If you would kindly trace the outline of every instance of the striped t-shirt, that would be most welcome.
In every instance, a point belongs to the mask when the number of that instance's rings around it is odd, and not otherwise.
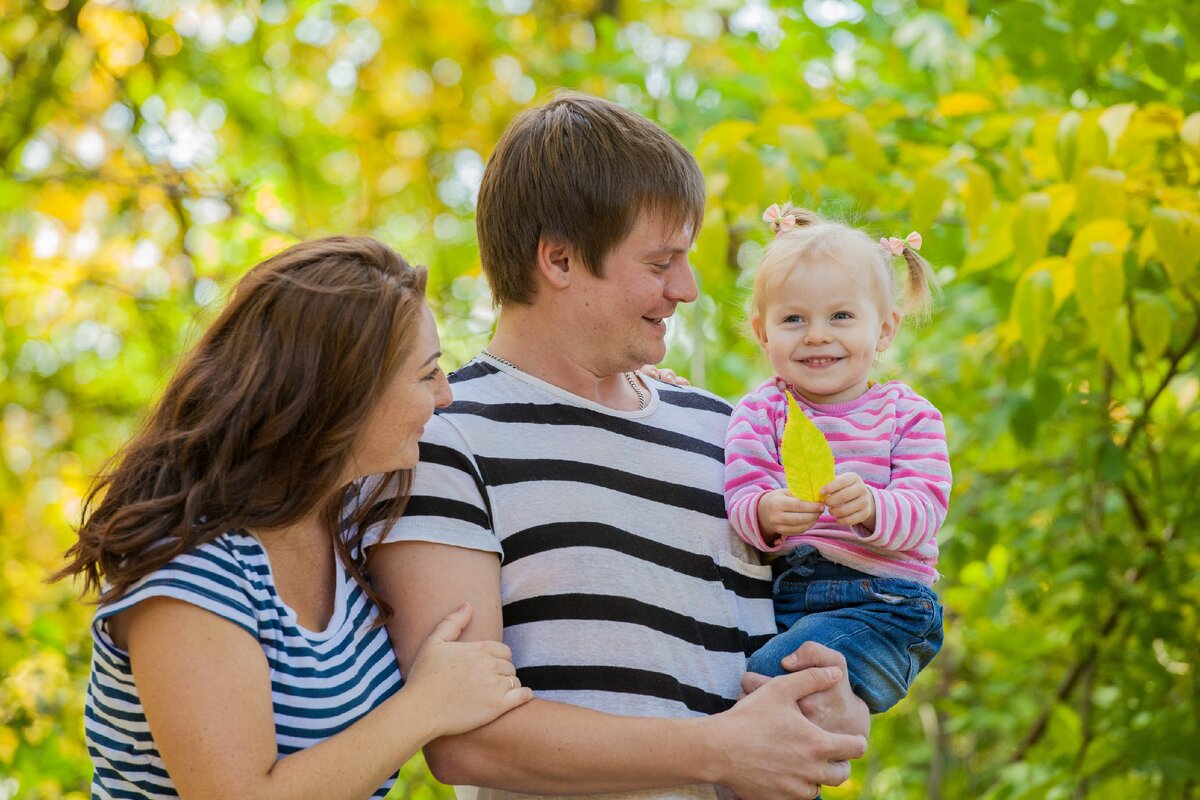
[[[589,401],[482,356],[451,376],[455,401],[426,425],[412,499],[400,524],[387,534],[386,541],[430,541],[500,554],[504,641],[512,648],[520,679],[537,697],[627,716],[680,718],[721,712],[735,703],[747,656],[775,632],[770,595],[770,571],[728,527],[723,500],[723,440],[731,406],[703,391],[650,381],[648,406],[640,411],[617,411]],[[628,794],[638,798],[714,798],[717,792],[711,785]],[[476,797],[511,798],[521,795],[482,789]]]
[[[840,524],[827,510],[806,534],[783,537],[768,546],[758,526],[758,500],[765,492],[786,486],[779,448],[787,415],[787,397],[772,377],[740,401],[732,414],[726,441],[726,501],[731,525],[743,540],[764,551],[789,550],[801,544],[813,545],[827,559],[869,574],[914,580],[931,586],[937,579],[937,533],[946,516],[951,486],[951,473],[941,412],[905,384],[894,381],[874,385],[858,399],[838,404],[815,405],[796,395],[797,404],[827,439],[835,457],[835,474],[858,473],[874,497],[876,512],[875,531]]]
[[[241,532],[229,532],[178,557],[133,585],[120,599],[97,610],[92,628],[94,651],[85,712],[85,739],[95,767],[92,786],[92,798],[178,798],[153,740],[135,687],[128,654],[113,643],[105,621],[111,616],[151,597],[170,597],[196,605],[242,628],[259,642],[269,664],[278,753],[280,758],[318,743],[342,731],[395,693],[401,686],[400,674],[385,628],[371,628],[378,610],[337,559],[335,609],[324,631],[304,630],[276,592],[267,554],[257,539]],[[390,780],[372,796],[383,798],[394,781]]]

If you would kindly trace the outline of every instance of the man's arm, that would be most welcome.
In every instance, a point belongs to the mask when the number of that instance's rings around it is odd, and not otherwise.
[[[849,776],[848,760],[859,757],[865,749],[864,737],[826,732],[807,720],[796,705],[802,697],[846,683],[845,672],[820,666],[764,686],[729,711],[711,717],[675,719],[621,717],[561,703],[535,699],[476,731],[431,742],[424,750],[434,776],[446,783],[478,785],[539,794],[623,791],[702,783],[729,785],[743,800],[812,795],[815,785],[838,785]],[[501,563],[494,553],[423,542],[403,542],[380,545],[371,562],[372,581],[396,612],[388,627],[403,671],[409,668],[420,644],[444,615],[468,601],[476,612],[460,640],[501,639],[502,626],[499,579]]]

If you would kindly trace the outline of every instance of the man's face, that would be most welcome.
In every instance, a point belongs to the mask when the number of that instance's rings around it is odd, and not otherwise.
[[[572,285],[581,342],[593,352],[593,368],[602,375],[637,369],[644,364],[658,364],[665,355],[666,318],[671,317],[679,303],[695,301],[697,288],[687,257],[693,239],[690,226],[681,228],[665,224],[658,215],[642,213],[630,233],[610,251],[604,262],[601,279],[582,268]]]

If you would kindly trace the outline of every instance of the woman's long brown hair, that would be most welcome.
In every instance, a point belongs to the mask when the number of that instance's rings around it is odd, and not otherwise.
[[[408,470],[395,471],[372,485],[366,496],[347,506],[349,487],[344,485],[351,449],[364,420],[407,355],[423,304],[426,274],[384,245],[370,238],[332,237],[296,245],[256,266],[236,286],[231,301],[183,361],[138,434],[108,464],[87,493],[77,542],[66,552],[67,563],[52,579],[82,575],[84,594],[100,589],[100,602],[116,600],[136,581],[188,550],[237,528],[271,530],[292,524],[316,509],[341,561],[387,619],[392,613],[366,581],[363,535],[381,521],[385,530],[402,512],[410,484]]]

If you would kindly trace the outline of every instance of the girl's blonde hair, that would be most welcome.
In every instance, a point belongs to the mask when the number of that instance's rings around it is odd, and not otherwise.
[[[771,225],[777,236],[768,246],[756,274],[749,310],[752,320],[763,317],[767,298],[796,265],[821,260],[832,261],[844,267],[862,266],[883,317],[898,309],[903,315],[923,320],[928,317],[935,285],[930,264],[906,243],[902,251],[906,266],[906,277],[902,292],[896,285],[893,254],[878,241],[870,238],[865,232],[825,218],[807,209],[795,208],[785,202]],[[795,223],[785,228],[784,221],[789,216]]]

